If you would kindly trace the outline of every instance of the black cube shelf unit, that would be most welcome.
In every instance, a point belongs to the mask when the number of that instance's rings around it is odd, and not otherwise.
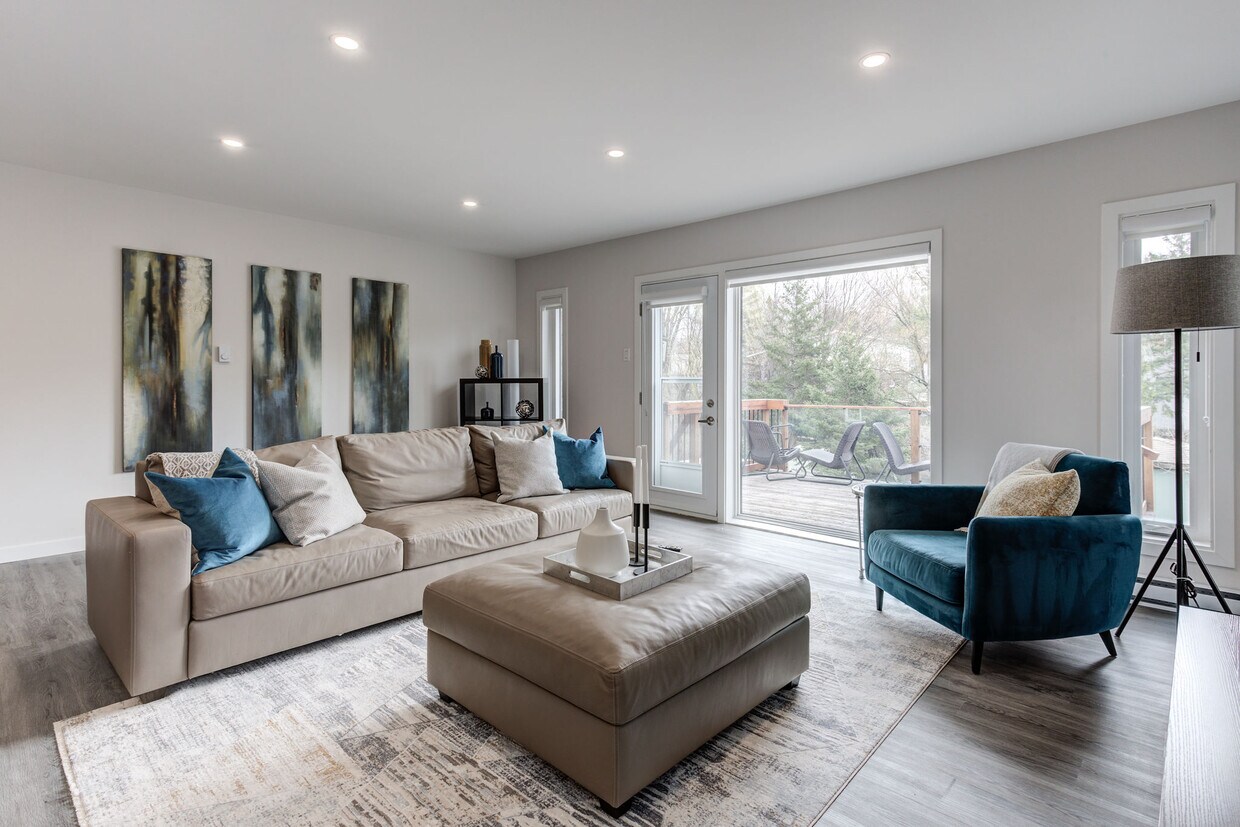
[[[542,421],[544,417],[544,405],[543,382],[542,378],[510,378],[494,379],[462,378],[460,382],[460,395],[459,399],[460,423],[464,425],[472,424],[500,426]],[[534,413],[528,417],[520,417],[515,408],[521,400],[528,400],[534,404]],[[482,410],[489,405],[494,410],[491,418],[482,418]]]

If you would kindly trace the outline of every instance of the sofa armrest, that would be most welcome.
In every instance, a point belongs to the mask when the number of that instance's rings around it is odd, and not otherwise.
[[[997,641],[1049,639],[1099,633],[1117,626],[1132,596],[1140,557],[1143,531],[1140,519],[1129,514],[1061,517],[979,517],[970,524],[966,552],[964,604],[962,632],[970,640]]]
[[[978,508],[984,486],[914,484],[875,484],[865,487],[863,535],[867,539],[874,530],[952,530],[967,526]]]
[[[607,469],[608,477],[622,490],[633,492],[636,472],[636,462],[635,458],[612,456],[608,455],[607,460]]]
[[[130,694],[139,695],[186,679],[192,548],[189,527],[136,497],[117,497],[91,501],[86,506],[86,562],[88,622],[91,628]]]

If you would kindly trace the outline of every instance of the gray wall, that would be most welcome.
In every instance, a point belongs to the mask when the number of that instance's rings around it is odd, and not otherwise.
[[[1240,180],[1240,102],[1222,106],[821,197],[520,260],[518,264],[518,336],[533,345],[537,333],[536,290],[567,286],[567,403],[571,429],[579,436],[602,424],[610,452],[628,452],[634,444],[633,365],[622,362],[622,348],[633,347],[633,278],[639,275],[939,228],[943,229],[943,357],[936,369],[943,389],[943,442],[934,452],[948,483],[983,480],[997,448],[1005,441],[1028,441],[1099,450],[1100,210],[1102,203]]]
[[[512,260],[23,168],[0,164],[0,432],[6,436],[0,482],[0,561],[82,549],[84,504],[90,498],[133,493],[132,474],[119,474],[120,404],[120,248],[129,247],[213,258],[213,342],[232,346],[232,363],[213,368],[214,441],[216,448],[249,445],[250,373],[249,266],[257,263],[323,273],[324,433],[347,433],[350,427],[351,305],[350,280],[353,275],[410,284],[411,427],[455,423],[457,378],[472,373],[481,337],[502,341],[513,334],[515,290]]]

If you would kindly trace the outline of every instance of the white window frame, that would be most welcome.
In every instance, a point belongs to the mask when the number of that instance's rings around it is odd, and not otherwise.
[[[1174,211],[1208,208],[1210,216],[1202,239],[1204,249],[1193,251],[1199,255],[1235,253],[1236,184],[1228,184],[1103,204],[1102,209],[1100,368],[1101,374],[1099,441],[1103,455],[1125,460],[1131,469],[1139,469],[1139,344],[1138,337],[1110,334],[1116,272],[1124,262],[1125,218],[1131,223],[1138,217],[1153,230],[1161,231],[1159,214],[1165,212],[1166,234],[1175,234]],[[1193,375],[1190,386],[1196,396],[1189,436],[1194,442],[1192,457],[1195,472],[1190,478],[1191,534],[1207,565],[1235,568],[1235,393],[1236,339],[1232,330],[1191,333],[1184,345],[1200,344],[1203,363],[1192,362]],[[1165,522],[1146,520],[1143,555],[1158,555],[1169,532]],[[1133,513],[1140,514],[1141,492],[1134,473],[1132,489]],[[1204,447],[1192,434],[1205,434]]]
[[[544,382],[544,401],[548,419],[566,418],[566,372],[564,358],[564,344],[566,340],[567,306],[567,288],[556,288],[536,292],[538,312],[538,335],[540,375]],[[556,329],[550,329],[547,325],[547,311],[559,309],[559,322]]]

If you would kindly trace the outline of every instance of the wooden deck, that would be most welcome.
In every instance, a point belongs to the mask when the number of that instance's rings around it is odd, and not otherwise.
[[[742,476],[741,516],[763,520],[772,520],[813,531],[822,531],[851,539],[857,538],[857,501],[848,484],[792,479],[767,480],[761,475]]]

